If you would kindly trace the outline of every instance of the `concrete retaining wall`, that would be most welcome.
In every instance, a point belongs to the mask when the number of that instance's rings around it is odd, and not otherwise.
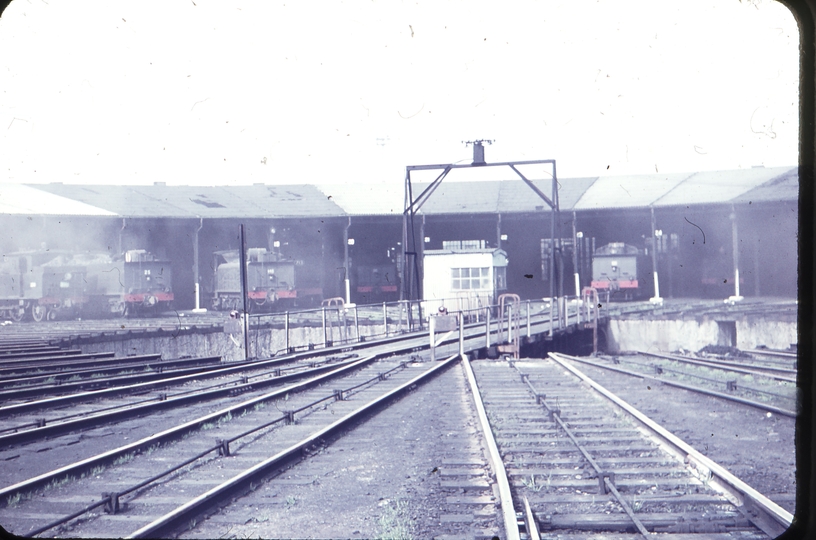
[[[697,351],[708,345],[730,345],[742,349],[751,349],[761,346],[776,349],[785,349],[798,341],[797,332],[798,326],[796,322],[767,321],[757,319],[732,321],[736,329],[736,343],[723,343],[723,327],[714,320],[660,320],[616,319],[610,320],[606,329],[607,337],[607,351],[612,353],[623,351],[669,352],[681,349]]]
[[[221,332],[195,334],[184,334],[159,337],[126,339],[77,344],[84,353],[114,351],[117,357],[138,354],[149,354],[160,353],[165,360],[187,356],[199,357],[208,356],[221,356],[225,361],[244,360],[243,342],[240,335],[232,335]],[[251,330],[249,336],[250,356],[261,358],[271,357],[284,352],[286,342],[284,330],[280,329]],[[324,338],[322,327],[299,327],[289,329],[289,347],[297,347],[301,350],[310,343],[315,345],[316,349],[322,347]],[[382,335],[383,331],[382,325],[360,325],[360,336]],[[342,328],[334,326],[333,335],[329,335],[336,345],[340,344]],[[355,339],[354,326],[348,326],[349,338]],[[389,325],[389,333],[397,332],[398,325]]]

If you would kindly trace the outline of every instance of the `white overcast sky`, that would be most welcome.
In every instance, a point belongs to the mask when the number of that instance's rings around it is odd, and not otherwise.
[[[772,0],[596,1],[397,1],[139,0],[13,0],[0,19],[0,182],[35,182],[211,185],[373,182],[401,185],[406,165],[470,160],[471,152],[461,141],[478,138],[494,139],[486,160],[557,159],[559,177],[685,172],[797,164],[798,110],[798,30],[790,11]]]

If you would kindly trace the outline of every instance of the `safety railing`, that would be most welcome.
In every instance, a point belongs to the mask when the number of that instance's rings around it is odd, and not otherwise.
[[[551,320],[548,337],[573,325],[579,325],[602,315],[601,310],[586,310],[586,299],[570,296],[552,299],[548,298],[521,300],[514,294],[513,303],[507,304],[507,296],[502,295],[506,300],[490,305],[469,305],[460,298],[425,300],[406,300],[365,305],[347,304],[340,297],[325,300],[319,308],[287,311],[276,313],[249,313],[249,346],[253,356],[268,356],[342,345],[351,345],[370,340],[428,331],[431,318],[440,313],[440,306],[452,315],[462,313],[464,325],[484,325],[486,333],[485,344],[491,346],[490,332],[497,333],[501,327],[507,327],[511,317],[516,332],[529,338],[533,335],[535,326]],[[279,331],[275,339],[265,345],[261,344],[264,332]],[[504,341],[504,333],[495,340]]]

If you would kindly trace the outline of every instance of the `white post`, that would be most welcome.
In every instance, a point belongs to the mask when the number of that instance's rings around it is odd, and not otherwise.
[[[654,207],[652,207],[651,212],[652,245],[653,277],[654,281],[655,297],[650,298],[650,302],[656,305],[662,304],[664,300],[660,297],[657,262],[657,254],[658,238],[662,236],[662,231],[656,229]]]
[[[290,347],[289,324],[289,311],[286,311],[285,314],[284,327],[285,325],[285,348],[286,350],[285,354],[290,354]]]
[[[486,314],[485,321],[486,325],[485,338],[486,338],[485,345],[486,348],[489,348],[491,344],[490,339],[490,307],[486,307]]]
[[[431,316],[429,322],[429,327],[430,349],[430,359],[433,363],[436,360],[435,355],[435,323],[436,321],[434,316]]]
[[[530,300],[526,300],[526,321],[527,337],[530,338],[531,336],[531,315]]]
[[[322,315],[323,340],[323,346],[327,348],[328,339],[327,335],[326,316],[326,308],[322,307],[321,311]]]
[[[732,207],[730,217],[732,224],[732,238],[733,260],[735,280],[735,295],[730,297],[724,302],[733,304],[739,301],[743,300],[743,298],[740,294],[739,269],[739,250],[738,233],[735,209],[732,204]]]
[[[459,353],[460,357],[464,356],[464,333],[463,314],[460,310],[458,314],[459,338]]]

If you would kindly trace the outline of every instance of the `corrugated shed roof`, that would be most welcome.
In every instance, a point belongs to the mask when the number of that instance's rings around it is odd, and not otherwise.
[[[502,213],[549,211],[550,207],[526,184],[522,180],[501,181],[500,192],[499,208]],[[559,186],[558,194],[560,210],[571,210],[583,194],[596,182],[597,178],[571,178],[558,180]],[[552,185],[550,180],[540,180],[531,182],[550,199],[552,195]]]
[[[143,186],[100,186],[48,184],[33,186],[40,190],[103,208],[117,215],[128,217],[178,217],[231,218],[238,217],[255,218],[344,216],[343,210],[312,185],[289,186],[267,186],[263,185],[216,187],[168,186],[163,185]]]
[[[111,216],[116,214],[96,206],[36,189],[23,184],[0,184],[0,214],[63,215],[104,216]]]
[[[372,184],[325,185],[317,186],[327,199],[331,198],[346,214],[354,216],[397,215],[403,213],[404,201],[404,186],[402,182],[390,182],[392,183]]]
[[[154,185],[140,186],[47,184],[31,185],[3,184],[0,188],[0,213],[78,215],[114,215],[126,217],[202,218],[277,218],[394,215],[402,214],[404,201],[403,183],[399,181],[382,184],[306,185],[263,185],[207,187]],[[752,201],[796,200],[798,196],[798,169],[794,167],[777,167],[701,173],[558,179],[560,206],[563,211],[661,206],[677,206]],[[421,209],[427,215],[521,213],[549,210],[548,205],[520,179],[500,181],[443,181]],[[538,180],[533,183],[549,197],[552,183],[546,180]],[[413,183],[413,192],[416,199],[429,184]]]
[[[781,174],[739,196],[732,200],[732,202],[750,202],[785,201],[797,201],[799,194],[799,183],[798,168],[790,168]]]
[[[730,202],[751,190],[776,177],[788,171],[790,167],[768,168],[758,168],[724,171],[711,171],[694,173],[677,186],[655,201],[654,206],[677,206],[724,203]]]
[[[498,213],[500,206],[500,194],[502,182],[496,181],[461,182],[447,182],[443,181],[437,188],[422,207],[421,212],[429,215],[440,214],[473,213]],[[414,183],[412,187],[415,201],[429,184]]]
[[[420,211],[428,215],[467,213],[524,213],[540,211],[549,211],[549,205],[525,183],[520,180],[461,182],[442,182]],[[570,209],[585,191],[595,182],[596,178],[559,179],[559,202],[561,209]],[[550,199],[552,194],[552,183],[546,179],[531,182]],[[415,198],[429,185],[416,183],[413,188]]]
[[[573,210],[586,210],[608,208],[646,207],[682,182],[691,175],[680,173],[675,174],[599,177],[586,191],[575,204]]]

